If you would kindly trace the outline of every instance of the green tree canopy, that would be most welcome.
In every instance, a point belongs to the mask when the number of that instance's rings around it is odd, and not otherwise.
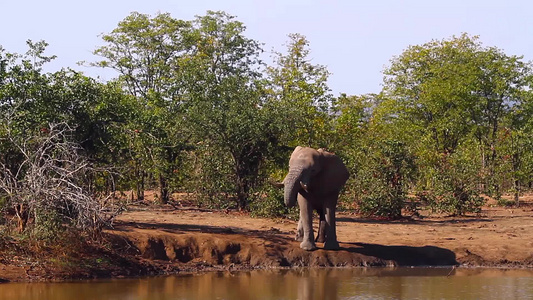
[[[169,14],[159,14],[154,17],[134,12],[119,23],[116,29],[102,37],[106,44],[93,52],[105,59],[94,64],[96,66],[111,68],[119,73],[118,82],[138,101],[136,119],[131,129],[135,134],[130,137],[131,156],[134,166],[134,173],[133,177],[137,178],[137,197],[143,199],[146,171],[153,172],[158,178],[161,200],[166,203],[169,198],[168,181],[174,170],[178,169],[180,153],[187,146],[189,134],[183,125],[182,106],[186,93],[181,79],[185,76],[180,65],[182,57],[186,55],[192,46],[190,40],[192,27],[191,22],[173,19]]]
[[[486,174],[488,179],[492,179],[498,162],[497,145],[499,132],[503,129],[506,117],[514,107],[519,107],[527,98],[523,96],[530,90],[531,67],[529,63],[523,62],[521,57],[507,55],[500,49],[493,47],[483,47],[478,38],[464,34],[460,36],[410,47],[400,55],[392,59],[391,66],[385,70],[385,100],[379,110],[379,115],[383,123],[391,124],[398,136],[403,136],[415,150],[423,164],[434,171],[423,173],[426,178],[426,183],[431,185],[440,177],[435,174],[467,178],[473,182],[477,180],[474,170],[479,170],[479,174]],[[446,171],[453,165],[459,172],[470,172],[466,175],[452,174]],[[461,157],[467,153],[477,153],[477,158],[466,160]],[[474,187],[472,183],[461,182],[462,189],[466,186]],[[465,167],[465,163],[477,165],[480,167]],[[462,193],[453,192],[457,197]]]
[[[279,135],[283,143],[293,146],[300,145],[319,147],[325,147],[326,133],[329,129],[329,114],[332,104],[332,96],[327,81],[330,74],[325,66],[311,63],[309,43],[306,37],[300,34],[289,34],[286,53],[274,52],[274,65],[267,68],[270,90],[271,104],[285,122],[280,122]]]

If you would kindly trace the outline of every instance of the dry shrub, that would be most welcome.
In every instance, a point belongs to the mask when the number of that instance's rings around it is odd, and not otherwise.
[[[22,158],[15,164],[7,165],[0,159],[0,198],[4,199],[4,207],[14,215],[19,233],[25,232],[39,238],[52,239],[56,237],[57,232],[69,227],[94,234],[100,232],[103,226],[110,223],[122,207],[115,205],[111,206],[108,197],[103,199],[96,196],[91,189],[91,179],[99,171],[92,167],[79,145],[71,141],[73,130],[65,124],[52,124],[42,129],[39,134],[29,137],[23,137],[12,134],[8,127],[5,141],[9,143],[12,151],[17,153],[17,157]]]

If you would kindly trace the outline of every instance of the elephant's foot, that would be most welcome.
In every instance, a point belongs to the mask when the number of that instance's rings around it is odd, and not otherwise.
[[[324,235],[318,234],[316,239],[315,242],[324,243],[326,239]]]
[[[324,249],[329,250],[336,250],[340,248],[338,241],[334,240],[332,241],[326,241],[324,244]]]
[[[325,231],[326,233],[326,227],[327,225],[325,221],[320,221],[318,231],[317,237],[315,241],[316,242],[324,243],[326,240],[326,236]]]
[[[314,242],[307,241],[303,241],[300,245],[300,249],[301,248],[308,251],[316,250],[317,248]]]
[[[297,241],[301,241],[299,242],[303,241],[303,231],[297,231],[295,236],[295,240]]]

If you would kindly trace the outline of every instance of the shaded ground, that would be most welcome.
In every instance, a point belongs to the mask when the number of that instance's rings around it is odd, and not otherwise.
[[[302,251],[293,237],[297,225],[296,221],[253,218],[244,213],[202,210],[188,207],[159,207],[137,206],[119,217],[114,228],[106,232],[111,243],[109,247],[97,247],[87,253],[93,258],[84,258],[84,264],[62,268],[48,268],[4,261],[0,260],[0,280],[45,280],[77,277],[128,276],[162,274],[219,269],[239,269],[306,266],[313,267],[331,266],[346,267],[369,266],[434,266],[449,265],[515,267],[533,267],[533,196],[527,196],[520,208],[509,208],[487,205],[480,214],[466,217],[429,217],[413,220],[391,221],[380,221],[364,219],[354,214],[339,213],[337,232],[341,247],[338,251],[317,250],[312,252]]]

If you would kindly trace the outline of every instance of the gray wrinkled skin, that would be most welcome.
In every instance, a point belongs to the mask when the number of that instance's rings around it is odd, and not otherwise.
[[[348,171],[342,161],[332,153],[327,152],[321,149],[316,150],[312,148],[297,146],[292,154],[289,163],[289,171],[283,182],[284,186],[284,201],[287,206],[291,207],[298,203],[300,210],[300,217],[297,230],[296,239],[301,241],[300,248],[307,250],[312,250],[316,249],[312,224],[312,211],[316,209],[320,216],[319,230],[317,241],[324,242],[324,249],[338,249],[339,246],[336,235],[335,211],[339,193],[349,176]]]

